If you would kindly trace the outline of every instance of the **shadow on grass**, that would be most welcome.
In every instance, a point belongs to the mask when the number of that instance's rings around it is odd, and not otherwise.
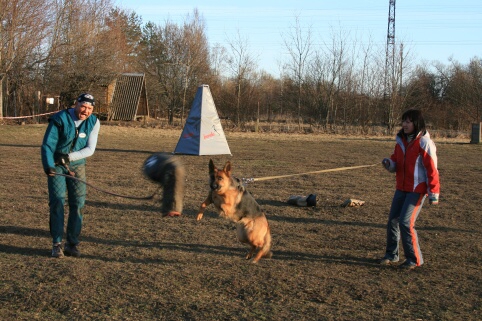
[[[292,207],[297,208],[297,206],[291,205],[286,202],[273,200],[261,200],[257,199],[258,204],[262,206],[267,205],[267,206],[280,207]],[[335,204],[331,205],[326,204],[322,205],[315,205],[317,206],[313,208],[339,208],[342,206],[339,204]],[[301,208],[312,208],[312,207],[298,207]]]
[[[367,227],[372,228],[380,228],[385,229],[387,225],[383,224],[379,224],[363,222],[341,221],[321,219],[316,218],[304,217],[291,217],[273,216],[269,216],[267,220],[273,221],[293,223],[308,224],[334,225],[349,226]]]
[[[163,258],[156,259],[148,258],[123,257],[119,258],[108,258],[103,256],[95,255],[88,255],[82,254],[81,258],[88,259],[99,260],[107,262],[119,262],[142,263],[148,264],[159,263],[165,264],[168,263],[175,263],[174,261],[170,261]],[[50,248],[41,249],[37,249],[29,248],[7,245],[0,244],[0,252],[10,254],[17,254],[26,256],[39,257],[48,257],[51,255]]]
[[[199,244],[159,243],[156,242],[152,243],[139,244],[135,242],[116,241],[85,237],[83,242],[92,242],[111,246],[115,246],[151,248],[155,248],[192,253],[200,254],[204,253],[231,257],[236,258],[244,258],[246,252],[246,248],[236,248],[221,246],[212,246]],[[284,261],[316,261],[320,262],[353,265],[373,265],[377,262],[373,259],[347,256],[342,256],[322,255],[307,253],[288,251],[273,251],[273,257],[269,259],[262,259],[261,263],[265,260]],[[152,264],[181,263],[179,260],[166,260],[165,256],[157,258],[146,258],[129,256],[129,253],[123,253],[128,255],[112,258],[99,255],[82,254],[81,258],[88,259],[99,260],[107,262],[122,262]],[[16,254],[35,257],[49,257],[51,248],[39,249],[0,244],[0,252],[10,254]],[[134,251],[132,254],[138,253]]]
[[[91,208],[105,209],[106,208],[124,211],[132,210],[139,211],[160,212],[161,206],[159,200],[147,200],[149,202],[153,202],[147,206],[145,203],[133,204],[127,204],[111,202],[86,200],[86,206],[89,206]],[[91,211],[96,211],[92,209],[88,209]],[[145,202],[146,200],[141,200]]]
[[[267,220],[274,221],[294,223],[299,223],[304,224],[309,223],[313,224],[314,223],[325,225],[331,225],[352,226],[387,229],[385,224],[379,224],[363,222],[341,221],[321,219],[302,217],[298,218],[290,217],[273,216],[269,216]],[[426,231],[451,232],[460,233],[478,234],[482,234],[481,232],[474,230],[461,229],[448,227],[438,226],[417,226],[415,230]]]
[[[243,257],[247,250],[245,246],[235,247],[219,246],[191,243],[146,242],[118,240],[109,240],[95,237],[85,236],[81,238],[83,243],[88,242],[107,246],[128,247],[134,248],[131,253],[136,256],[135,248],[142,248],[147,249],[151,248],[164,249],[171,251],[179,251],[188,253],[205,254],[211,254],[234,257]],[[351,265],[362,265],[369,266],[376,265],[376,261],[372,259],[352,256],[345,256],[323,255],[311,253],[288,251],[279,250],[281,251],[273,251],[273,258],[270,260],[293,261],[317,261],[327,263],[331,263]],[[127,256],[111,258],[99,255],[83,255],[82,258],[94,259],[104,261],[126,262],[151,264],[160,263],[179,263],[179,261],[169,260],[166,261],[165,257],[155,258],[146,258],[130,256],[128,251],[122,253]],[[0,226],[0,234],[14,234],[50,238],[50,235],[48,231],[41,229],[12,226]],[[45,256],[50,254],[50,249],[39,249],[0,244],[0,252],[10,254],[18,254],[28,256]],[[446,228],[436,228],[445,231],[454,229]],[[330,221],[330,224],[337,224],[340,222]],[[474,231],[462,231],[472,233]],[[426,228],[432,230],[435,228]]]
[[[96,237],[82,236],[82,242],[88,242],[110,246],[117,246],[139,248],[155,248],[201,254],[203,253],[220,255],[238,257],[243,257],[246,253],[247,249],[243,246],[234,248],[230,247],[191,243],[146,242],[118,240],[108,240]],[[351,264],[358,262],[359,264],[372,262],[368,259],[353,257],[340,257],[288,251],[274,251],[273,260],[317,261],[345,262]],[[13,234],[50,238],[49,232],[41,229],[12,226],[0,226],[0,234]],[[30,256],[42,256],[49,255],[51,249],[36,249],[0,244],[0,252],[14,254],[18,254]],[[165,262],[165,260],[149,259],[144,259],[132,257],[117,258],[113,259],[100,256],[88,255],[82,255],[86,258],[97,259],[105,261],[122,261],[151,263],[160,262]]]
[[[2,253],[13,254],[17,254],[27,256],[45,256],[50,255],[50,248],[41,249],[31,248],[20,247],[16,246],[0,244],[0,252]]]

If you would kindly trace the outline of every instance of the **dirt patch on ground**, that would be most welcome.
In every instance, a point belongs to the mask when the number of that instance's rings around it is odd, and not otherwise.
[[[301,173],[332,168],[376,164],[393,151],[394,137],[373,138],[312,135],[270,135],[250,133],[226,133],[233,156],[179,156],[188,170],[183,217],[161,218],[159,200],[145,201],[117,197],[89,188],[80,247],[82,258],[51,259],[46,179],[40,164],[40,146],[46,125],[0,126],[1,165],[0,178],[0,320],[281,320],[481,320],[481,284],[480,262],[482,258],[481,195],[482,172],[480,165],[482,146],[453,140],[437,141],[442,190],[440,205],[436,207],[425,206],[417,223],[417,227],[426,264],[418,270],[406,272],[393,267],[381,267],[375,262],[384,252],[386,219],[394,189],[394,177],[383,170],[381,166],[312,175],[303,175],[249,183],[248,188],[263,208],[268,218],[273,236],[273,259],[262,259],[256,266],[244,260],[246,248],[237,242],[233,223],[219,218],[211,205],[200,222],[195,220],[198,207],[207,195],[209,157],[219,166],[231,159],[237,177],[254,178]],[[131,128],[119,126],[102,126],[96,154],[88,160],[88,182],[98,187],[127,196],[147,196],[158,188],[142,175],[141,164],[153,152],[174,150],[180,131],[155,128]],[[292,195],[305,195],[318,194],[317,206],[313,208],[289,206],[286,201]],[[348,198],[364,200],[365,206],[344,208],[340,206]]]

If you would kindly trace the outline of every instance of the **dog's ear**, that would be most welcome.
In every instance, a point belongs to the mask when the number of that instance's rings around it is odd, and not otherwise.
[[[209,172],[210,174],[214,173],[216,168],[212,159],[210,159],[209,164]]]
[[[223,169],[223,171],[227,173],[230,177],[231,175],[231,165],[230,161],[227,161]]]

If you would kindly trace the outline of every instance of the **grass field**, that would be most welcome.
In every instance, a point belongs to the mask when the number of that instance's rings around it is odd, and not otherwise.
[[[481,320],[482,278],[481,270],[482,250],[481,210],[482,206],[482,147],[462,140],[436,140],[442,189],[439,206],[426,205],[416,223],[425,262],[422,268],[409,272],[393,267],[380,267],[376,261],[384,253],[386,220],[396,180],[380,166],[311,175],[303,175],[251,183],[247,186],[267,214],[273,236],[273,258],[252,264],[243,259],[247,248],[237,241],[233,223],[218,217],[212,206],[208,208],[202,221],[195,221],[197,209],[208,193],[208,156],[179,156],[187,171],[184,211],[181,217],[161,218],[159,199],[144,201],[113,196],[89,187],[80,246],[82,257],[57,259],[50,258],[51,242],[48,226],[48,199],[46,177],[41,167],[40,146],[46,125],[4,126],[0,127],[0,320]],[[256,178],[309,172],[332,168],[376,164],[392,153],[394,137],[355,137],[283,134],[226,133],[233,156],[219,155],[212,157],[217,166],[231,160],[236,177]],[[123,195],[142,197],[153,193],[158,187],[143,176],[140,166],[152,152],[173,151],[181,132],[173,130],[116,126],[103,126],[99,138],[98,149],[87,165],[87,181],[97,187]],[[318,194],[317,206],[313,208],[289,206],[286,201],[292,195],[305,195]],[[366,201],[363,207],[340,207],[349,198]]]

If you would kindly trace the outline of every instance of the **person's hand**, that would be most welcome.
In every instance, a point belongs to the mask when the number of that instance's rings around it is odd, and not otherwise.
[[[429,197],[429,204],[432,205],[438,205],[439,202],[438,197],[434,196],[430,196],[432,197]]]
[[[384,158],[382,161],[382,166],[383,164],[384,168],[388,170],[390,166],[390,162],[388,158]]]
[[[55,176],[56,172],[55,168],[49,168],[45,170],[46,175],[51,176]]]
[[[55,164],[60,165],[66,165],[70,164],[70,162],[69,155],[67,154],[59,153],[55,153],[54,156],[54,160]]]

